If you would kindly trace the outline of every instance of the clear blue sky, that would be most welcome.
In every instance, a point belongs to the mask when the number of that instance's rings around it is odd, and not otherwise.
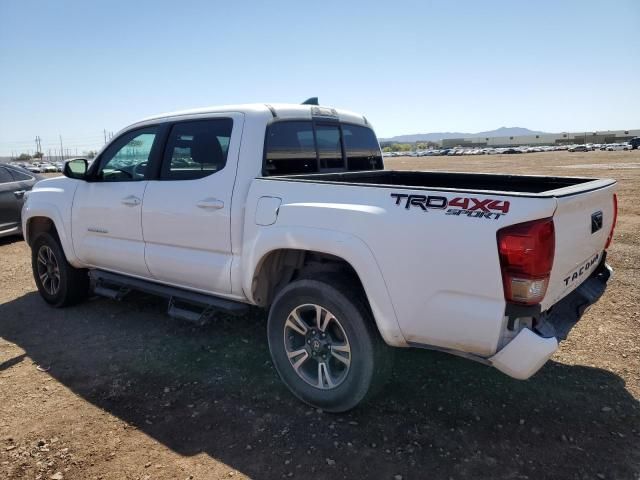
[[[381,137],[407,133],[438,131],[475,132],[505,126],[520,126],[543,131],[569,131],[640,128],[640,1],[392,1],[266,1],[262,2],[185,0],[173,1],[0,0],[0,155],[34,148],[32,139],[39,134],[45,148],[55,146],[61,133],[66,147],[84,149],[102,145],[102,129],[116,131],[139,118],[161,112],[208,105],[253,102],[299,102],[310,96],[320,96],[321,103],[365,113]]]

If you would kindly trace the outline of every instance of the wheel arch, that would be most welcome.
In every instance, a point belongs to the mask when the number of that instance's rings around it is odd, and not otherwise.
[[[54,222],[51,218],[43,216],[34,216],[25,221],[25,227],[24,238],[28,245],[32,246],[34,240],[40,233],[51,232],[57,236],[57,229]]]
[[[370,248],[360,239],[352,235],[322,229],[287,227],[289,228],[270,227],[258,231],[254,241],[245,245],[243,250],[246,254],[242,288],[248,299],[254,304],[265,307],[269,306],[277,292],[293,280],[302,276],[308,276],[315,272],[337,272],[354,278],[362,288],[380,333],[387,344],[395,346],[408,346],[400,330],[395,311],[381,271]]]
[[[26,242],[30,247],[39,233],[53,231],[58,239],[68,262],[77,269],[83,266],[75,254],[70,234],[65,228],[62,216],[54,205],[46,205],[40,204],[36,206],[30,205],[23,211],[23,234]]]

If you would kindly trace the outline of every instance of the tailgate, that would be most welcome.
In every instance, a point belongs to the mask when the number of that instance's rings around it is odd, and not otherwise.
[[[553,217],[556,241],[554,261],[546,295],[542,303],[542,310],[546,310],[574,290],[589,277],[601,261],[604,249],[614,221],[614,194],[616,186],[613,182],[607,186],[593,190],[574,193],[557,197],[557,207]]]

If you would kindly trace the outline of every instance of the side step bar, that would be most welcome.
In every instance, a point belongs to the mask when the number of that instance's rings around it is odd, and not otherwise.
[[[249,310],[249,306],[243,303],[218,297],[160,284],[149,281],[100,270],[90,270],[89,275],[94,286],[93,291],[97,295],[117,300],[121,300],[132,290],[140,291],[169,299],[168,315],[201,325],[214,315],[217,310],[234,315],[241,315]]]
[[[101,296],[109,298],[115,300],[119,301],[123,299],[130,291],[130,289],[123,286],[119,288],[114,286],[114,288],[108,287],[101,283],[95,283],[95,286],[93,290],[95,294]]]

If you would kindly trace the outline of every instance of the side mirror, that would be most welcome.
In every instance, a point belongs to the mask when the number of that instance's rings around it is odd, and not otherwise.
[[[65,162],[63,171],[63,175],[69,178],[78,179],[85,179],[88,168],[88,163],[86,159],[75,159]]]

